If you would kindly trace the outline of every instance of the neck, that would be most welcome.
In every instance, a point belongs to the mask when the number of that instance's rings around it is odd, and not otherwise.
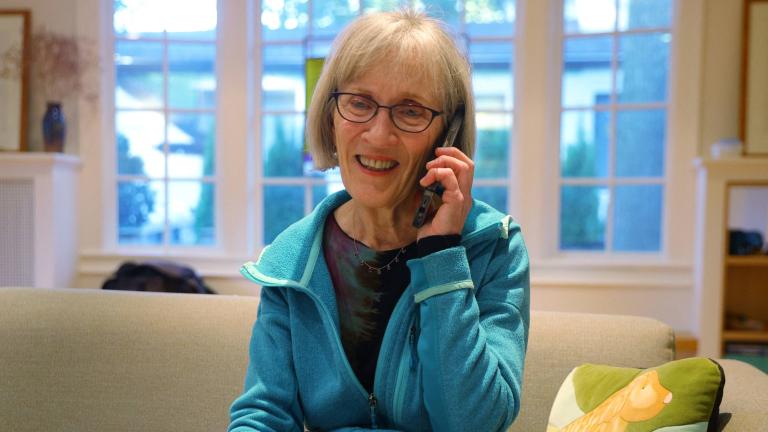
[[[416,207],[412,205],[402,205],[392,208],[372,208],[364,206],[352,199],[337,209],[334,214],[338,223],[342,230],[359,242],[375,250],[387,250],[399,248],[407,245],[416,240],[417,230],[411,225]]]

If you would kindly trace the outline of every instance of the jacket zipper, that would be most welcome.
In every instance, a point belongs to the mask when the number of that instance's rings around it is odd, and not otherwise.
[[[374,394],[370,393],[368,397],[368,399],[370,410],[370,414],[371,428],[374,429],[378,429],[376,418],[376,410],[377,400]]]

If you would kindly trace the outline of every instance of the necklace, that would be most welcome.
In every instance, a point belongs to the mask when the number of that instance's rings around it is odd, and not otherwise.
[[[353,246],[355,257],[359,261],[360,265],[367,267],[369,272],[375,272],[379,275],[384,271],[390,270],[393,263],[398,263],[401,255],[406,252],[407,246],[400,248],[396,255],[387,263],[384,265],[379,267],[371,265],[366,261],[362,259],[359,253],[357,245],[357,241],[354,237],[350,235],[350,237],[353,241]],[[353,226],[353,230],[356,230],[355,225],[355,221],[356,219],[353,213],[352,222]]]

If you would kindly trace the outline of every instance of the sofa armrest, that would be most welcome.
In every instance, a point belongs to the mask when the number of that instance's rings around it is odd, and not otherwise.
[[[723,368],[726,379],[723,398],[720,409],[721,415],[721,420],[728,420],[724,431],[754,431],[763,430],[768,424],[768,381],[768,375],[751,365],[737,360],[717,359]]]

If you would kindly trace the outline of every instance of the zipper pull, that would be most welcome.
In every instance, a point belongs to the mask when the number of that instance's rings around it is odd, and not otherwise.
[[[377,400],[373,393],[370,393],[368,399],[370,410],[371,428],[374,429],[378,429],[376,419],[376,414],[375,409],[376,411]]]

